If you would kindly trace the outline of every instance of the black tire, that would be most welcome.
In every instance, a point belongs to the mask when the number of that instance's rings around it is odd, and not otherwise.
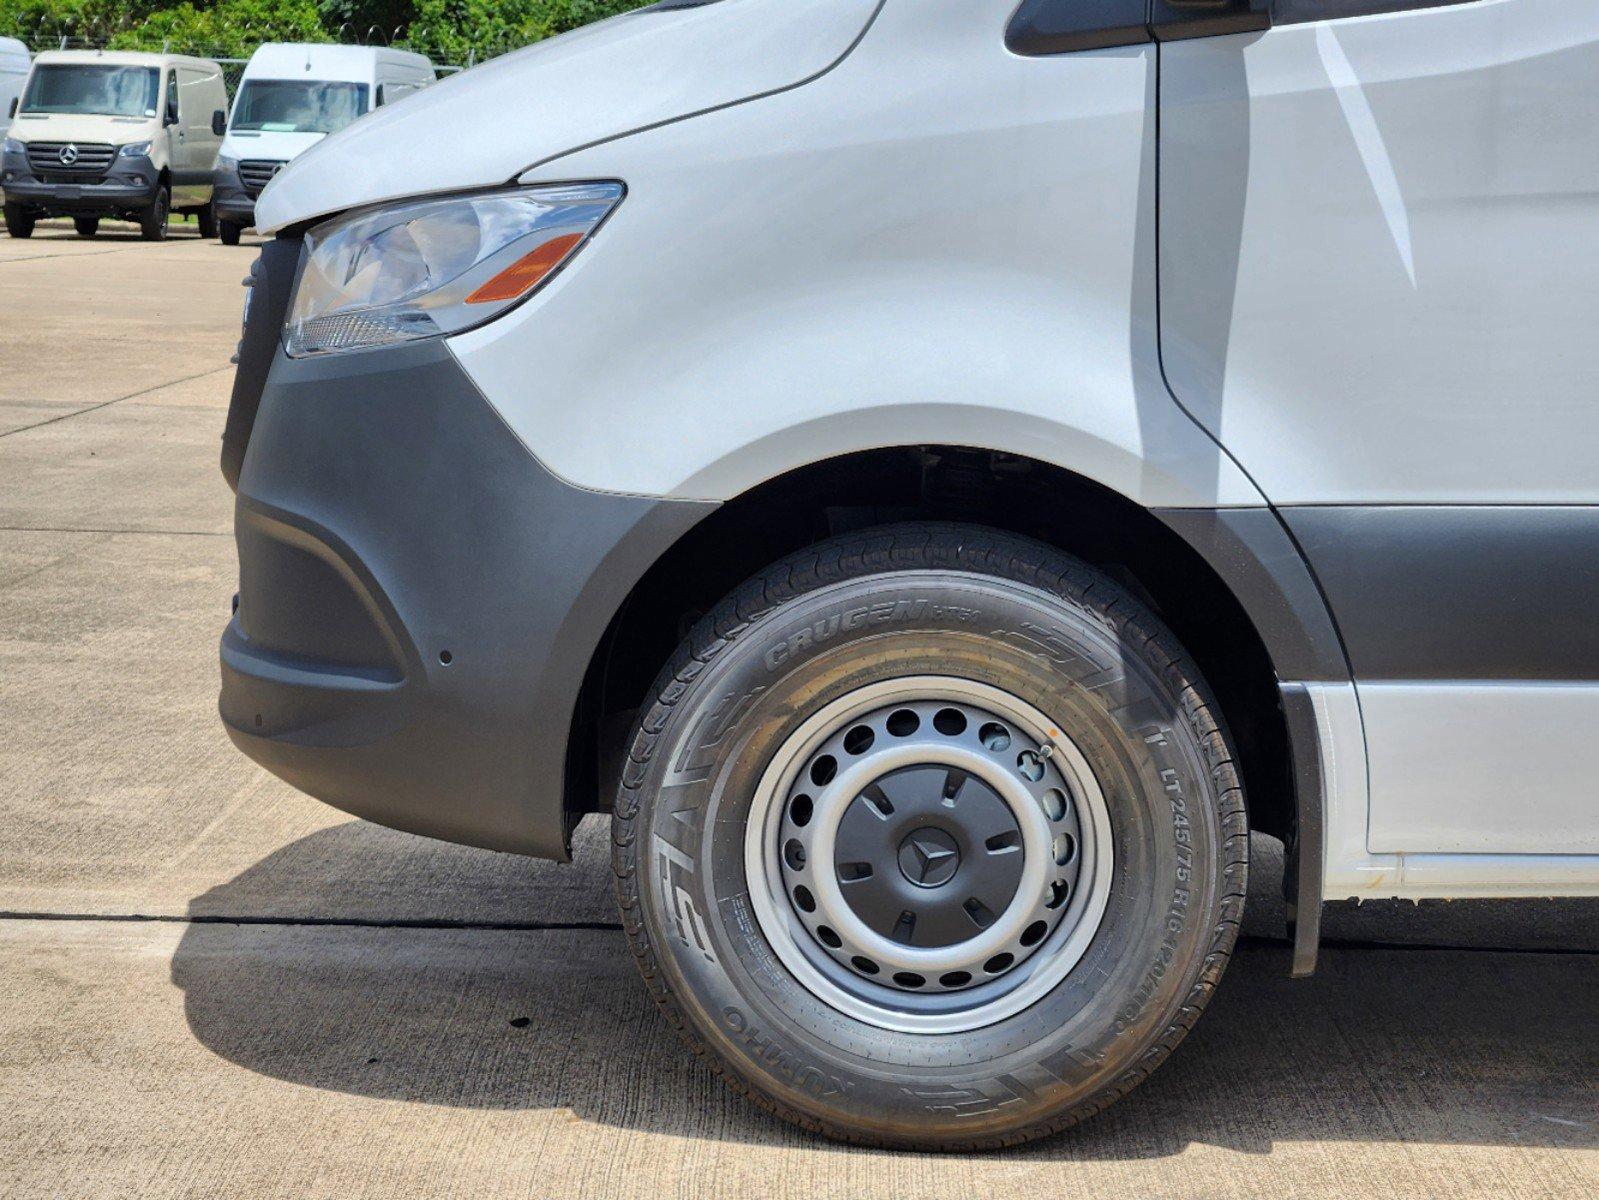
[[[77,217],[73,218],[74,227],[78,235],[84,237],[94,237],[98,229],[99,217]]]
[[[224,219],[219,221],[218,232],[222,245],[235,246],[239,244],[242,230],[242,226],[236,223]]]
[[[661,675],[640,716],[615,802],[613,864],[625,930],[653,997],[696,1054],[749,1099],[804,1128],[858,1144],[940,1150],[993,1149],[1048,1134],[1096,1114],[1142,1081],[1181,1041],[1207,1003],[1231,954],[1247,889],[1248,834],[1242,785],[1218,711],[1193,662],[1155,616],[1104,574],[1043,544],[975,527],[917,523],[848,535],[793,556],[756,576],[699,622]],[[762,926],[744,856],[752,802],[775,755],[817,711],[871,682],[932,675],[987,686],[1019,698],[1067,733],[1099,781],[1109,830],[1107,901],[1082,955],[1050,989],[996,1022],[957,1033],[904,1033],[847,1015],[783,968]]]
[[[3,209],[4,221],[8,235],[13,238],[25,239],[32,236],[36,222],[36,217],[18,204],[4,204]]]
[[[152,203],[139,211],[138,222],[142,239],[148,241],[163,241],[167,239],[170,210],[170,190],[164,187],[159,189]]]
[[[196,215],[199,236],[203,239],[210,239],[218,236],[218,219],[215,212],[214,205],[208,203],[205,207],[197,210]]]

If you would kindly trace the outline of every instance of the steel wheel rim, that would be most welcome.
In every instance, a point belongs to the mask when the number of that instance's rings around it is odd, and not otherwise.
[[[840,1012],[877,1027],[909,1033],[952,1033],[983,1027],[1021,1012],[1055,988],[1081,960],[1103,918],[1111,887],[1112,829],[1103,792],[1084,755],[1056,724],[1029,703],[992,686],[947,676],[919,676],[870,684],[830,703],[800,725],[774,754],[756,788],[745,835],[745,874],[757,923],[779,960],[807,991]],[[858,831],[868,785],[892,779],[909,804],[891,809],[903,822],[884,829],[871,864],[878,899],[916,894],[887,873],[890,846],[912,866],[893,865],[903,874],[928,858],[927,847],[894,842],[905,828],[945,835],[925,839],[947,877],[932,886],[949,891],[916,910],[939,914],[927,937],[946,944],[920,947],[901,922],[890,937],[883,932],[882,906],[860,904],[846,895],[851,883],[840,879],[839,829],[849,817]],[[973,809],[994,820],[992,800],[1014,815],[1019,868],[1010,902],[964,940],[948,940],[959,923],[952,901],[959,902],[979,868],[991,865],[967,824],[950,814],[981,794]],[[951,768],[980,783],[979,792],[961,788],[954,806],[926,796],[930,778],[910,775]],[[1001,751],[981,742],[975,717],[987,717],[1013,739]],[[904,709],[921,718],[915,732],[884,736],[887,717]],[[966,717],[960,734],[929,727],[929,716],[948,708]],[[874,733],[862,751],[841,751],[842,739],[864,727]],[[1057,817],[1040,797],[1050,790],[1066,797],[1065,813]],[[809,773],[823,756],[835,759],[836,774],[826,778]],[[1066,864],[1056,861],[1062,832],[1074,843]],[[811,802],[803,824],[794,823],[796,797]],[[1062,878],[1071,880],[1064,898],[1044,908]],[[805,851],[796,866],[792,842]],[[868,974],[856,955],[877,969]]]

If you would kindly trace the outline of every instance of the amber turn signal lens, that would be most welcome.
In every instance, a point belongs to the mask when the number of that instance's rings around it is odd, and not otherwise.
[[[583,239],[583,234],[571,234],[558,237],[542,244],[497,274],[466,297],[465,304],[508,301],[522,295],[535,286],[554,270]]]

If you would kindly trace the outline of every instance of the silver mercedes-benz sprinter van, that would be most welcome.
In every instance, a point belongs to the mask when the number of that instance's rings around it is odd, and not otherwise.
[[[480,846],[563,859],[579,817],[610,814],[619,908],[649,990],[693,1047],[743,1094],[807,1128],[874,1145],[992,1148],[1096,1114],[1150,1074],[1192,1028],[1224,973],[1245,904],[1251,830],[1286,841],[1294,972],[1313,968],[1323,899],[1599,895],[1599,816],[1587,765],[1599,709],[1599,370],[1586,346],[1599,304],[1599,6],[1505,0],[670,0],[484,65],[321,142],[283,169],[255,209],[268,242],[254,271],[222,468],[236,492],[240,593],[221,645],[221,718],[243,752],[317,798],[390,826]]]

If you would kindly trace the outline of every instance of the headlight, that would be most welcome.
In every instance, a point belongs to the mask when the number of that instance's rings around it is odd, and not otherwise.
[[[14,138],[8,137],[3,140],[3,146],[0,146],[0,151],[7,153],[24,154],[26,149],[25,145],[21,140]]]
[[[566,263],[621,200],[625,189],[615,182],[539,187],[412,203],[327,222],[307,234],[307,259],[286,324],[288,355],[299,356],[364,348],[458,332],[489,321],[527,297]]]
[[[121,147],[119,153],[123,157],[144,157],[149,155],[152,145],[151,141],[147,140],[141,142],[126,144]]]
[[[225,172],[233,172],[237,170],[239,163],[237,158],[219,154],[215,161],[215,169]]]

